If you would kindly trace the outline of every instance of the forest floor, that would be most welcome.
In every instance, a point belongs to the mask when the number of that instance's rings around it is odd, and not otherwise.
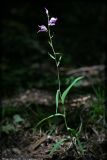
[[[63,118],[57,117],[46,121],[37,128],[36,127],[37,122],[46,117],[55,113],[55,100],[53,91],[46,90],[42,89],[37,89],[27,90],[21,93],[10,98],[4,98],[2,102],[3,109],[2,112],[2,120],[0,124],[2,127],[0,146],[1,146],[1,159],[4,160],[51,160],[107,160],[107,154],[106,150],[107,146],[107,130],[106,113],[104,101],[104,97],[103,90],[97,90],[97,93],[85,89],[90,87],[89,80],[80,84],[82,87],[79,86],[70,93],[65,103],[66,107],[66,113],[68,126],[72,129],[72,134],[67,132],[64,122]],[[89,68],[81,69],[77,72],[74,73],[79,73],[81,76],[81,71],[83,74],[88,73],[87,75],[94,78],[96,83],[96,76],[99,83],[98,73],[103,71],[101,68],[95,72],[96,67],[93,68],[94,72]],[[62,107],[59,102],[59,112],[62,113]],[[67,75],[73,74],[73,70],[71,73],[67,71]],[[91,78],[91,83],[93,79]]]

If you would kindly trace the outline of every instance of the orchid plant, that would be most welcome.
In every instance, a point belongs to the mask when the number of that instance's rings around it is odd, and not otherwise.
[[[71,84],[67,87],[63,93],[61,93],[61,89],[60,76],[60,69],[59,71],[60,64],[62,57],[62,55],[58,52],[56,52],[53,44],[53,35],[51,33],[51,27],[56,25],[56,23],[58,20],[58,18],[56,17],[52,17],[50,18],[48,9],[46,8],[45,7],[45,11],[47,18],[47,26],[43,25],[38,25],[39,29],[37,33],[44,32],[46,32],[48,35],[49,40],[48,42],[50,46],[52,53],[48,53],[50,57],[54,60],[56,67],[57,72],[58,88],[56,92],[56,113],[49,116],[43,119],[37,123],[36,127],[37,127],[45,121],[49,119],[54,117],[59,116],[63,117],[66,129],[70,132],[73,137],[74,135],[74,129],[68,127],[66,116],[65,103],[65,99],[69,92],[72,87],[79,81],[84,77],[82,76],[78,77],[71,82]],[[61,102],[63,109],[63,113],[58,112],[59,105],[59,101]],[[77,134],[77,131],[75,135],[75,136],[79,134],[81,127],[80,125],[80,128]]]

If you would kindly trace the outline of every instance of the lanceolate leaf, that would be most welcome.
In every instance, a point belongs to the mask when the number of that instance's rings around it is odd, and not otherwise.
[[[70,90],[77,82],[83,78],[83,76],[76,78],[68,87],[63,93],[61,97],[62,103],[63,105],[65,100],[65,99]]]
[[[56,96],[56,114],[58,110],[59,98],[60,91],[58,90],[57,89]]]
[[[52,54],[48,53],[51,58],[55,60],[55,58]]]
[[[55,52],[57,53],[54,54],[58,55],[62,55],[62,53]]]

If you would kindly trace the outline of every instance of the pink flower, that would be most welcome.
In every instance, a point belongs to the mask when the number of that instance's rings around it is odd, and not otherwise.
[[[47,32],[48,31],[45,25],[41,25],[40,27],[39,25],[39,29],[38,33],[41,32]]]
[[[57,20],[58,19],[53,17],[49,20],[48,25],[51,26],[55,25],[55,24]]]

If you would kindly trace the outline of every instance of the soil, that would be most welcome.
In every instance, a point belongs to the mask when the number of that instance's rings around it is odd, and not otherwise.
[[[38,117],[41,119],[42,115],[39,114],[43,113],[45,117],[46,111],[50,114],[54,112],[55,108],[54,97],[53,93],[45,90],[32,89],[34,90],[28,90],[22,93],[11,98],[3,99],[2,103],[3,107],[8,111],[4,113],[4,116],[0,124],[0,125],[4,126],[8,122],[14,126],[14,130],[10,130],[9,132],[2,131],[0,136],[1,136],[0,144],[1,148],[1,159],[4,160],[63,160],[107,160],[107,154],[106,150],[107,146],[107,124],[103,117],[99,116],[100,117],[90,117],[89,115],[90,111],[90,107],[92,103],[97,101],[96,97],[90,93],[81,94],[77,94],[73,93],[72,95],[70,94],[66,102],[66,109],[68,124],[71,128],[77,129],[81,129],[79,137],[79,141],[77,135],[75,134],[72,135],[68,133],[65,127],[63,119],[57,119],[54,121],[51,120],[46,122],[40,127],[37,129],[35,129]],[[13,121],[13,117],[14,113],[20,115],[24,120],[20,122],[16,123]],[[14,111],[13,115],[9,115],[9,107],[18,108],[18,112]],[[59,111],[62,112],[61,105],[59,103]],[[82,130],[81,128],[81,122],[82,123]],[[81,143],[80,146],[79,142]],[[82,116],[82,121],[81,119]],[[82,144],[82,148],[81,147]]]
[[[87,133],[81,137],[81,141],[83,142],[85,147],[84,151],[84,155],[81,155],[78,150],[78,152],[76,151],[71,139],[68,135],[63,132],[61,133],[56,133],[54,135],[50,135],[39,131],[35,133],[30,133],[30,131],[28,129],[27,131],[23,130],[18,131],[18,132],[7,135],[3,134],[2,137],[1,143],[2,149],[2,154],[1,156],[3,160],[14,159],[20,159],[27,160],[25,159],[40,160],[87,160],[106,160],[107,156],[106,147],[107,149],[107,139],[105,131],[102,132],[102,131],[96,134],[93,128],[93,133]],[[56,149],[58,150],[56,151],[51,154],[50,153],[50,149],[51,151],[53,145],[57,142],[63,139],[68,139],[63,143],[61,144],[60,148]],[[59,130],[56,127],[56,132]]]

